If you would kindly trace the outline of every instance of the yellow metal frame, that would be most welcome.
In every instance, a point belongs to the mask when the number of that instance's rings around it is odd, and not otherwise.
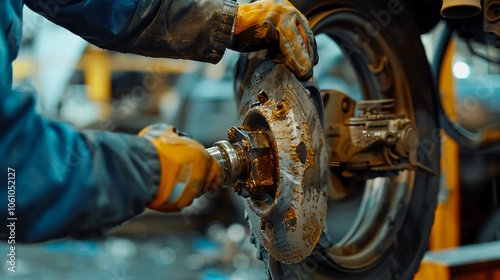
[[[429,249],[434,250],[456,247],[460,245],[460,193],[459,170],[459,148],[457,143],[441,131],[442,141],[441,173],[443,186],[442,187],[446,188],[444,201],[439,201],[435,214],[435,219],[430,240]],[[457,115],[455,109],[455,80],[452,71],[452,60],[456,47],[456,42],[452,39],[449,44],[444,58],[440,75],[440,83],[441,99],[445,112],[452,121],[457,121]]]

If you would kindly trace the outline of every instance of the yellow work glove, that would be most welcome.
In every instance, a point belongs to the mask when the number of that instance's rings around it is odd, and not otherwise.
[[[173,127],[165,124],[157,124],[146,127],[138,135],[145,137],[151,141],[157,150],[161,167],[161,180],[157,196],[147,207],[151,209],[164,212],[179,212],[182,208],[191,204],[193,199],[210,190],[214,189],[219,185],[220,175],[220,169],[218,163],[212,158],[201,144],[191,139],[179,135]]]
[[[300,79],[309,79],[312,75],[313,69],[313,65],[317,64],[318,58],[315,38],[304,16],[290,3],[284,0],[261,0],[256,2],[244,5],[238,5],[233,32],[233,38],[230,49],[242,52],[247,52],[265,49],[273,46],[279,48],[279,54],[275,57],[278,62],[282,63]]]

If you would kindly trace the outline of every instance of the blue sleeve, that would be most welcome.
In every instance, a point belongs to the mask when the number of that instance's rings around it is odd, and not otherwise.
[[[2,86],[0,96],[0,117],[2,121],[0,127],[0,152],[2,156],[0,173],[6,182],[9,167],[15,170],[15,216],[17,217],[16,240],[20,242],[36,242],[73,235],[93,236],[104,228],[119,224],[142,212],[147,204],[155,197],[160,180],[160,169],[157,152],[149,141],[140,137],[129,135],[99,131],[78,131],[66,124],[48,121],[35,112],[33,96],[24,92],[14,92]],[[0,195],[0,219],[6,221],[8,211],[7,206],[7,188]]]
[[[12,61],[16,55],[20,40],[20,14],[21,6],[12,5],[8,2],[0,1],[0,177],[2,181],[0,191],[0,219],[4,224],[0,229],[0,239],[7,239],[11,232],[6,226],[7,218],[15,218],[15,242],[38,242],[50,239],[74,235],[92,236],[106,228],[123,222],[142,212],[147,204],[155,197],[160,180],[161,171],[156,148],[146,139],[136,136],[99,131],[78,131],[69,125],[47,120],[37,113],[34,108],[35,101],[32,93],[12,91]],[[13,212],[8,212],[9,202],[13,203]]]
[[[55,23],[64,27],[95,45],[106,49],[155,57],[181,58],[216,63],[222,58],[225,50],[229,45],[237,6],[236,2],[229,0],[76,0],[54,1],[25,0],[26,5],[36,12],[44,16]]]

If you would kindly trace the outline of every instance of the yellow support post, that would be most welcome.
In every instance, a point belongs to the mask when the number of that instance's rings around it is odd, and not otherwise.
[[[111,61],[108,52],[106,51],[90,45],[87,49],[83,57],[82,66],[83,64],[84,77],[85,83],[88,89],[88,98],[101,104],[101,119],[105,119],[112,112],[109,104],[111,97]]]
[[[457,143],[441,131],[442,139],[442,156],[441,160],[442,182],[446,190],[441,197],[444,201],[439,201],[435,214],[435,219],[431,234],[429,246],[430,250],[436,250],[456,247],[460,245],[460,195],[459,168],[459,148]],[[444,109],[448,116],[453,121],[457,121],[457,117],[455,109],[455,80],[452,73],[452,60],[456,47],[456,42],[451,40],[445,55],[440,75],[440,83],[441,99]],[[443,189],[440,193],[443,194]]]

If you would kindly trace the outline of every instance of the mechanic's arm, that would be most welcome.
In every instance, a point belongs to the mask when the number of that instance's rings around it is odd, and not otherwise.
[[[117,225],[141,213],[145,207],[166,212],[175,212],[190,204],[194,198],[218,185],[219,166],[200,144],[193,140],[178,136],[171,128],[153,126],[140,133],[145,137],[91,130],[78,131],[66,124],[48,121],[35,112],[33,95],[23,92],[14,92],[9,89],[11,75],[1,75],[0,80],[0,137],[1,173],[14,179],[9,184],[13,201],[8,196],[7,187],[0,194],[0,219],[8,222],[7,217],[15,217],[15,241],[20,242],[38,242],[61,237],[73,236],[86,238],[102,235],[104,229]],[[11,229],[5,226],[0,229],[0,239],[6,239]],[[8,202],[14,202],[13,216],[8,216]]]
[[[79,35],[91,43],[103,48],[123,52],[158,57],[181,58],[216,63],[221,59],[227,47],[242,52],[259,50],[274,46],[281,53],[275,58],[286,66],[300,78],[309,78],[312,74],[312,67],[317,61],[316,47],[314,37],[304,17],[286,0],[264,0],[241,6],[230,0],[74,0],[56,1],[52,4],[47,4],[48,1],[28,0],[24,2],[33,10],[43,15],[52,21]]]
[[[236,3],[228,0],[78,0],[52,1],[58,5],[45,5],[47,1],[29,0],[24,2],[33,10],[41,14],[55,23],[64,27],[87,40],[91,43],[103,48],[123,52],[158,57],[185,58],[215,63],[220,60],[229,41],[230,36],[236,10]]]
[[[0,138],[1,172],[6,179],[8,168],[15,170],[15,208],[14,213],[17,218],[15,232],[16,242],[38,242],[72,235],[93,236],[106,227],[110,227],[123,222],[142,212],[157,194],[161,171],[157,152],[151,142],[141,137],[100,131],[77,131],[69,125],[47,120],[35,112],[33,96],[29,93],[12,91],[9,87],[8,75],[3,75],[0,91]],[[0,218],[6,220],[8,212],[7,188],[0,193]],[[5,238],[8,228],[2,227],[0,237]]]

